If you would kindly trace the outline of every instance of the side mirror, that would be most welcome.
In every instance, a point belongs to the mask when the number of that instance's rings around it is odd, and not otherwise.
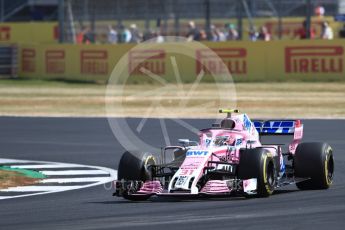
[[[198,144],[199,143],[195,141],[191,141],[188,139],[178,139],[178,143],[184,146],[197,146]]]
[[[189,145],[190,141],[189,139],[178,139],[178,143],[185,146],[188,145]]]

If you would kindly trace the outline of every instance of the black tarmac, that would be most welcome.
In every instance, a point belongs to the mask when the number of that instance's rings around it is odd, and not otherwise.
[[[165,229],[281,229],[345,229],[345,120],[304,120],[304,141],[326,141],[333,147],[335,159],[335,177],[333,186],[328,190],[300,191],[293,185],[284,188],[269,198],[255,199],[231,198],[179,200],[160,198],[154,198],[145,202],[130,202],[120,198],[112,197],[111,184],[83,189],[51,194],[5,200],[0,200],[0,229],[72,229]],[[0,117],[0,158],[7,158],[63,162],[102,166],[116,169],[119,160],[124,149],[113,135],[106,118],[22,118]],[[159,120],[149,119],[140,134],[142,139],[157,147],[164,145],[165,141],[161,132]],[[166,120],[171,144],[176,144],[177,138],[185,138],[196,139],[197,137],[171,120]],[[210,127],[211,120],[184,120],[198,128]],[[133,131],[141,119],[128,119]]]

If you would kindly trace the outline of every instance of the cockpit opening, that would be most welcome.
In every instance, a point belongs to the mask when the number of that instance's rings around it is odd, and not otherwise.
[[[221,121],[221,125],[220,123],[221,128],[230,129],[234,129],[236,124],[235,123],[233,120],[227,119],[225,119]]]

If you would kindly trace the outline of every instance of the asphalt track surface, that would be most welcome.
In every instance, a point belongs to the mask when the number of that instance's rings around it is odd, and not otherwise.
[[[333,147],[335,156],[335,177],[334,184],[329,190],[299,191],[293,186],[289,186],[269,198],[251,199],[233,198],[178,200],[159,198],[154,198],[146,202],[131,202],[111,196],[111,191],[102,186],[98,186],[79,190],[0,201],[0,229],[128,229],[283,229],[345,229],[345,120],[305,120],[305,141],[326,141]],[[103,166],[116,169],[121,154],[124,150],[114,137],[109,127],[106,119],[98,118],[15,118],[1,117],[0,122],[0,157],[7,158],[64,162]],[[149,120],[147,130],[142,132],[143,138],[157,146],[164,142],[160,133],[156,131],[159,127],[157,120]],[[177,126],[172,122],[168,122],[167,126],[170,131],[171,140],[184,137],[195,138],[189,131]],[[185,120],[199,128],[208,127],[210,120]],[[138,119],[132,119],[128,122],[133,125],[139,123]]]

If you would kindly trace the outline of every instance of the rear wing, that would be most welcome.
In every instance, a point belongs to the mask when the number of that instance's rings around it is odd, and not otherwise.
[[[292,135],[296,136],[294,132],[302,133],[303,127],[303,126],[300,120],[265,120],[267,121],[259,120],[254,120],[253,123],[256,129],[260,135]]]
[[[289,152],[294,154],[298,145],[300,142],[303,136],[303,125],[300,120],[273,120],[261,121],[255,120],[257,121],[252,121],[260,136],[267,135],[293,135],[293,139],[291,143],[289,145]]]

